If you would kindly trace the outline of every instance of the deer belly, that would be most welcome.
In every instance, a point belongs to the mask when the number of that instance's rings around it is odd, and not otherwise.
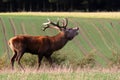
[[[48,52],[48,49],[39,47],[40,48],[27,48],[25,52],[32,53],[30,54],[35,54],[46,53],[47,50]]]

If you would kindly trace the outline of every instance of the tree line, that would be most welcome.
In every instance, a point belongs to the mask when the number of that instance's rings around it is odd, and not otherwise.
[[[13,12],[28,11],[84,11],[86,12],[91,11],[89,12],[96,11],[119,11],[120,9],[120,0],[0,0],[0,12]]]

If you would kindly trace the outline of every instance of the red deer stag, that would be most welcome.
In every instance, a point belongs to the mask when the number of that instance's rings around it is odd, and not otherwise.
[[[58,19],[57,23],[53,23],[52,21],[48,20],[48,22],[42,24],[44,25],[43,30],[44,31],[48,28],[54,28],[60,31],[59,32],[57,35],[51,37],[49,36],[37,36],[23,35],[19,35],[11,38],[8,43],[9,45],[9,46],[13,52],[14,54],[12,58],[11,59],[12,70],[13,68],[14,70],[14,64],[15,60],[17,61],[19,66],[24,70],[23,66],[21,65],[20,60],[24,53],[27,52],[29,53],[38,55],[38,68],[36,69],[39,69],[43,56],[48,60],[51,65],[52,63],[52,61],[51,56],[53,52],[62,48],[66,43],[74,38],[78,33],[79,28],[78,27],[72,28],[67,28],[68,20],[69,19],[64,19],[61,21],[62,23],[60,26],[59,23],[60,22]]]

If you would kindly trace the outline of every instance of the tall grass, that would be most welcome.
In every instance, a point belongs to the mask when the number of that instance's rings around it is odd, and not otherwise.
[[[120,72],[115,69],[116,68],[109,70],[111,69],[103,69],[97,68],[99,69],[95,68],[97,69],[79,69],[75,70],[75,71],[69,68],[60,68],[58,67],[53,69],[44,67],[42,68],[38,71],[37,71],[34,69],[27,69],[27,71],[23,72],[18,70],[12,71],[8,70],[0,71],[0,79],[3,80],[119,80],[120,78]]]

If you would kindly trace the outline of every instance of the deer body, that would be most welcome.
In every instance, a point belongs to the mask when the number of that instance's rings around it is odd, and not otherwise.
[[[19,35],[14,37],[9,40],[9,44],[12,49],[12,45],[14,48],[13,48],[17,53],[17,51],[28,52],[33,54],[37,54],[37,56],[39,52],[39,54],[52,52],[60,49],[66,44],[68,40],[64,38],[64,34],[63,33],[59,33],[58,35],[52,37],[46,36],[35,36],[23,35]]]
[[[51,56],[53,52],[62,48],[68,41],[73,39],[78,33],[77,31],[80,29],[76,27],[77,28],[71,28],[67,30],[68,29],[60,28],[61,29],[59,33],[57,35],[53,36],[35,36],[23,35],[19,35],[12,38],[8,41],[8,43],[10,47],[14,54],[12,58],[11,59],[12,70],[14,67],[14,62],[15,60],[19,62],[17,63],[22,67],[20,68],[24,69],[20,62],[20,60],[24,53],[27,52],[29,53],[38,55],[38,69],[39,69],[43,56],[47,58],[50,64],[52,64],[52,61]],[[58,25],[57,27],[59,27]]]

